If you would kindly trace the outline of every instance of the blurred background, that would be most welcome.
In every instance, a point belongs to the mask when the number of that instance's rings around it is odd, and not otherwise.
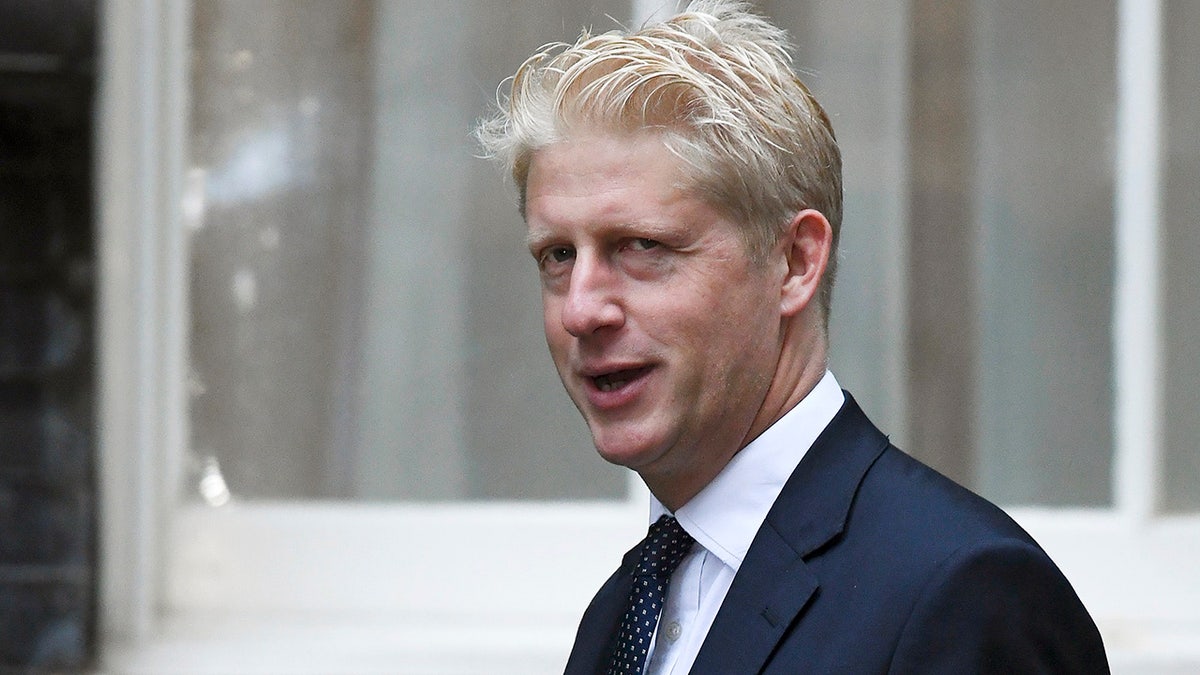
[[[496,103],[497,85],[539,46],[672,13],[669,0],[170,0],[0,0],[0,672],[161,673],[523,673],[560,671],[581,609],[643,527],[645,493],[630,476],[601,462],[554,373],[541,332],[538,283],[508,177],[477,156],[470,129]],[[1200,3],[1183,0],[765,0],[754,4],[791,33],[798,70],[830,114],[845,156],[846,212],[832,322],[833,372],[897,444],[1007,508],[1052,552],[1098,620],[1118,672],[1186,673],[1200,668],[1200,282]],[[524,591],[533,577],[550,588],[533,599]]]

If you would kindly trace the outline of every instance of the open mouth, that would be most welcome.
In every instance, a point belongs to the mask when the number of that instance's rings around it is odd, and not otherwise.
[[[630,382],[641,376],[650,369],[647,367],[627,369],[601,375],[595,376],[591,378],[597,389],[604,392],[610,392],[621,388]]]

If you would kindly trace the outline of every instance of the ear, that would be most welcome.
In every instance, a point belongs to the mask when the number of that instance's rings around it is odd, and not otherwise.
[[[781,295],[781,311],[784,316],[793,316],[800,313],[813,302],[832,254],[832,227],[824,214],[812,209],[806,209],[796,214],[781,240],[784,255],[788,265],[787,276],[784,280]]]

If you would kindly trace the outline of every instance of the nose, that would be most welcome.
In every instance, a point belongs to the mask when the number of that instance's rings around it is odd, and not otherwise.
[[[613,270],[602,260],[580,255],[573,266],[564,304],[562,308],[562,324],[566,331],[579,339],[605,329],[618,328],[623,325],[625,316],[620,297],[619,280]]]

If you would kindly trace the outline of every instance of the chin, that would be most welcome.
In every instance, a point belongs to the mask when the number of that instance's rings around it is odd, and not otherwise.
[[[661,457],[664,453],[663,448],[665,444],[657,442],[650,442],[644,438],[630,438],[625,434],[593,434],[593,442],[599,455],[606,461],[612,464],[625,467],[636,471]]]
[[[600,457],[607,462],[616,465],[636,470],[636,467],[641,463],[638,461],[641,454],[639,451],[626,448],[614,448],[609,445],[603,445],[599,443],[594,443]]]

